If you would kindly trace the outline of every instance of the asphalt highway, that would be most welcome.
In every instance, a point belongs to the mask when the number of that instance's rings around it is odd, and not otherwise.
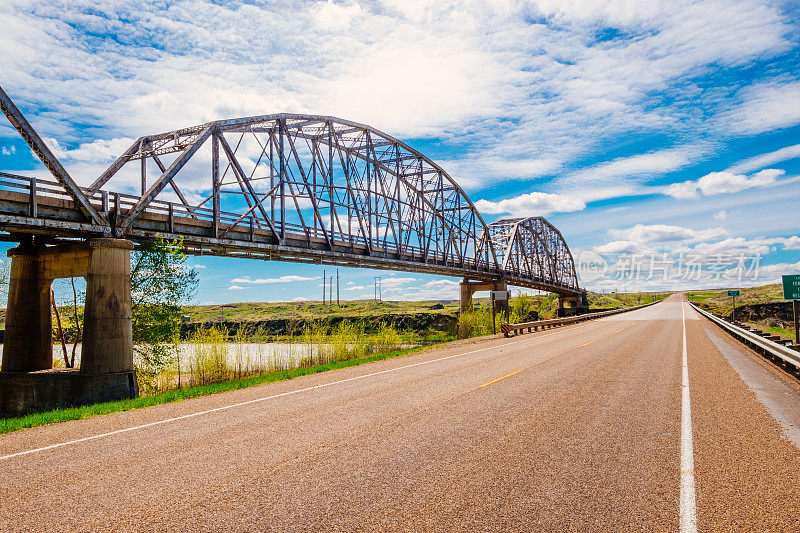
[[[558,531],[800,531],[800,382],[768,364],[697,313],[677,295],[651,307],[580,324],[516,337],[462,341],[428,352],[178,403],[0,435],[0,530],[118,530]]]

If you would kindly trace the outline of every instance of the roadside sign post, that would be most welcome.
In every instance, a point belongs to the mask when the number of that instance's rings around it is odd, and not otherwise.
[[[795,336],[795,346],[800,345],[800,325],[798,322],[798,316],[800,313],[800,306],[797,301],[800,300],[800,275],[782,275],[783,294],[784,300],[793,300],[793,312]]]
[[[493,326],[493,335],[495,332],[495,324],[496,302],[501,301],[506,302],[505,311],[506,309],[505,316],[507,322],[508,320],[508,301],[511,293],[507,290],[492,290],[491,293],[492,310]]]
[[[735,315],[735,298],[740,295],[740,291],[738,290],[730,290],[726,292],[728,296],[732,297],[733,301],[733,309],[732,314],[731,321],[735,323],[736,322]]]

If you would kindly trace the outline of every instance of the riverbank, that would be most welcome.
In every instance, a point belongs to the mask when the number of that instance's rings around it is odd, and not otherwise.
[[[27,428],[108,414],[116,412],[136,410],[156,405],[177,402],[193,398],[275,382],[284,381],[306,375],[349,367],[401,356],[420,351],[423,347],[416,347],[366,357],[266,373],[237,380],[176,389],[137,398],[32,414],[23,417],[0,419],[0,434]]]

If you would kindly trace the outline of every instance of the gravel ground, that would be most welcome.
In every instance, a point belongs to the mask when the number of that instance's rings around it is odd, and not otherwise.
[[[424,531],[673,531],[677,529],[680,449],[681,302],[675,297],[652,307],[584,324],[507,339],[498,338],[456,343],[439,350],[153,408],[0,435],[0,457],[248,401],[252,403],[6,459],[0,459],[0,530],[316,530],[349,531],[401,530]],[[712,344],[687,306],[687,325],[700,530],[797,530],[800,451],[781,435],[781,429]]]

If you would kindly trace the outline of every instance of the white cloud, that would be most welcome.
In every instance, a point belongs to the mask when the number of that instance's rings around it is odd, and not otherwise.
[[[232,285],[228,287],[228,290],[244,290],[245,288],[241,286],[237,285]]]
[[[235,278],[231,280],[231,283],[255,284],[269,284],[288,283],[320,279],[320,277],[307,277],[295,275],[286,275],[275,278],[267,278],[251,279],[248,277]]]
[[[644,248],[641,243],[635,241],[625,240],[617,240],[619,241],[614,241],[592,248],[593,251],[599,254],[629,254],[642,253],[650,249],[648,248]]]
[[[727,219],[728,214],[726,210],[721,210],[714,214],[714,218],[718,220],[723,220],[723,221]]]
[[[783,245],[784,249],[790,250],[800,250],[800,236],[792,236],[790,237],[777,240]]]
[[[730,257],[759,255],[763,256],[769,254],[770,250],[769,244],[763,241],[757,240],[748,240],[742,237],[730,238],[711,243],[703,242],[697,244],[690,249],[685,250],[701,257],[716,257],[723,256]]]
[[[739,104],[719,117],[720,127],[742,135],[752,135],[784,128],[800,123],[800,82],[796,81],[786,82],[777,81],[758,84],[747,88],[741,91]]]
[[[788,146],[775,151],[760,155],[740,162],[728,168],[727,171],[736,174],[746,173],[765,168],[773,164],[800,157],[800,144]]]
[[[474,203],[480,212],[491,214],[502,214],[506,213],[520,217],[537,216],[544,215],[554,212],[571,212],[585,209],[585,203],[581,200],[572,196],[538,192],[533,192],[495,202],[481,199]]]
[[[358,285],[353,285],[355,286],[350,286],[343,289],[344,290],[364,290],[366,287]]]
[[[789,123],[793,110],[774,112],[779,94],[794,90],[792,84],[776,81],[739,94],[740,105],[718,120],[713,119],[726,99],[742,85],[713,83],[708,90],[698,90],[698,81],[722,68],[746,66],[757,60],[776,57],[793,46],[795,30],[781,8],[758,0],[646,3],[624,0],[613,2],[541,0],[535,3],[421,2],[332,3],[248,5],[179,0],[166,7],[117,1],[110,16],[87,0],[80,1],[29,8],[7,3],[0,6],[4,26],[0,41],[0,66],[8,75],[3,85],[24,108],[35,110],[40,101],[48,108],[33,121],[41,134],[60,139],[74,161],[68,168],[74,175],[96,177],[123,140],[215,119],[285,111],[330,114],[371,124],[401,138],[438,137],[456,148],[446,167],[460,183],[482,189],[504,179],[525,179],[573,171],[577,162],[626,135],[667,133],[699,143],[711,131],[722,136]],[[630,156],[631,173],[646,178],[681,166],[680,154],[649,153]],[[625,162],[614,160],[597,172],[617,172],[624,180]],[[31,65],[45,65],[34,78],[29,75]]]
[[[422,286],[429,289],[434,288],[452,288],[460,286],[460,282],[455,281],[446,279],[440,279],[438,280],[434,280],[426,283]]]
[[[4,146],[0,147],[0,153],[4,156],[10,156],[16,153],[16,147],[12,145],[13,146]]]
[[[631,241],[637,243],[657,243],[681,241],[686,242],[694,242],[717,238],[725,235],[729,232],[722,228],[710,228],[702,230],[696,230],[689,228],[679,226],[658,224],[656,225],[648,225],[638,224],[632,227],[623,229],[613,229],[608,232],[613,238]]]
[[[89,163],[111,163],[126,150],[130,147],[134,140],[129,138],[117,138],[108,140],[102,139],[97,139],[89,143],[82,143],[76,148],[72,149],[68,149],[62,146],[57,139],[51,138],[46,138],[45,142],[56,157],[62,160],[69,161],[77,161]]]
[[[384,288],[391,288],[410,283],[418,280],[412,277],[385,277],[381,279],[381,286]]]
[[[694,161],[707,150],[707,147],[697,144],[693,145],[618,158],[611,161],[598,164],[567,175],[562,181],[565,186],[580,184],[584,186],[596,187],[600,184],[607,184],[624,185],[638,178],[651,178],[686,166]]]
[[[709,173],[696,181],[687,181],[670,185],[664,188],[664,193],[679,199],[697,198],[701,195],[712,195],[728,193],[736,193],[748,188],[764,186],[774,184],[777,178],[785,174],[785,170],[777,169],[764,169],[754,174],[750,177],[725,171]]]
[[[309,301],[308,300],[306,297],[299,296],[297,297],[292,298],[292,301],[297,302]]]

